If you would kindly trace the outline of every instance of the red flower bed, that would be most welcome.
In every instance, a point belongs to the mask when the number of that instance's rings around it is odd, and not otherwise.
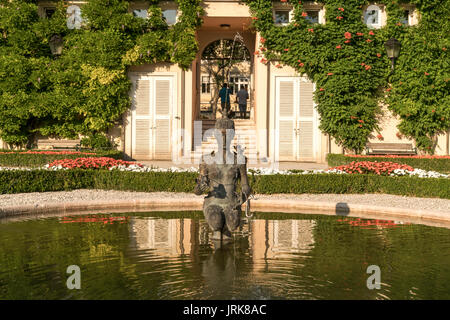
[[[61,166],[64,168],[72,169],[76,168],[87,169],[108,169],[115,166],[122,165],[128,166],[131,165],[136,165],[142,167],[143,165],[133,162],[121,160],[117,160],[112,158],[104,157],[98,157],[96,158],[86,158],[66,159],[56,160],[48,164],[50,166],[48,167]]]
[[[75,151],[35,151],[29,150],[25,152],[16,152],[12,151],[4,152],[0,152],[0,154],[9,154],[13,153],[24,154],[35,154],[54,155],[73,155],[77,154],[82,155],[93,155],[96,153],[90,153]]]
[[[354,219],[344,218],[343,219],[339,219],[336,221],[342,222],[346,222],[352,226],[356,226],[364,228],[378,227],[387,228],[400,227],[398,226],[410,225],[410,223],[400,223],[395,221],[389,220],[373,219],[367,220],[359,218]]]
[[[346,157],[357,158],[407,158],[426,159],[450,159],[450,156],[446,155],[442,156],[434,155],[419,155],[411,156],[393,155],[345,155]]]
[[[334,169],[346,172],[351,174],[354,173],[366,174],[370,173],[374,173],[378,175],[389,176],[395,169],[401,169],[411,171],[415,169],[408,165],[391,162],[376,162],[366,161],[358,162],[354,161],[349,164],[339,166],[328,169],[329,171]]]

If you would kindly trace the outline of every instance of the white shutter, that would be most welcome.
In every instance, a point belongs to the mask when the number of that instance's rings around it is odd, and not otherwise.
[[[296,103],[295,94],[296,90],[295,85],[295,81],[292,79],[277,79],[277,92],[276,96],[278,115],[278,148],[279,160],[295,160],[295,125],[296,112],[295,107]]]
[[[148,80],[144,80],[138,79],[135,83],[135,105],[136,115],[139,116],[150,115],[149,111],[150,111],[149,105],[150,99],[150,81]]]
[[[313,95],[314,87],[313,83],[309,82],[300,82],[300,91],[299,93],[300,99],[298,121],[298,160],[313,160],[314,156],[314,124],[315,126],[314,117],[314,106]]]
[[[150,132],[151,125],[150,120],[146,119],[136,119],[135,124],[135,148],[133,153],[133,157],[140,159],[150,159],[151,155]]]
[[[134,93],[132,102],[133,128],[133,134],[132,157],[139,159],[151,159],[151,135],[152,121],[150,111],[150,101],[151,87],[150,80],[137,79],[133,81],[134,89]]]
[[[154,151],[155,158],[162,160],[170,160],[171,156],[171,126],[170,124],[171,120],[170,113],[171,115],[172,93],[172,83],[171,79],[159,79],[155,78],[155,108]]]

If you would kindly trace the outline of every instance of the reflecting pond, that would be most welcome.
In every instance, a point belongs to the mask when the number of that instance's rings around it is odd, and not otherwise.
[[[201,212],[153,212],[149,213],[96,214],[53,217],[42,219],[0,220],[0,299],[439,299],[450,299],[450,229],[382,220],[370,220],[340,216],[269,213],[257,213],[253,219],[246,221],[234,235],[234,242],[220,246],[209,239],[210,233]],[[69,276],[66,271],[69,265],[79,265],[81,272],[81,290],[69,290],[65,284]],[[375,264],[381,269],[381,288],[370,290],[367,286],[367,267]]]

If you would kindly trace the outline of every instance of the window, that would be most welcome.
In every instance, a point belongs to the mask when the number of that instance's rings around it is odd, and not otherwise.
[[[275,24],[281,25],[285,24],[289,24],[290,20],[290,10],[275,10],[274,15]]]
[[[202,76],[202,93],[208,93],[212,92],[210,90],[210,77],[208,76]]]
[[[44,8],[45,17],[47,18],[51,18],[54,13],[56,12],[56,8],[50,7],[52,8],[46,7],[48,8]]]
[[[408,10],[404,10],[403,13],[403,15],[401,19],[400,20],[401,23],[405,25],[410,25],[409,16],[410,18],[410,11]]]
[[[305,17],[306,21],[312,24],[319,23],[319,10],[306,10],[307,16]]]
[[[411,26],[419,24],[418,23],[419,18],[419,14],[414,5],[410,4],[400,4],[401,8],[403,8],[403,15],[399,21],[401,23],[407,26]]]
[[[309,23],[312,24],[325,24],[325,7],[322,3],[308,1],[303,3],[303,11],[306,12],[305,20]]]
[[[133,14],[135,17],[144,18],[142,19],[147,19],[148,17],[148,11],[145,9],[137,9],[133,10]]]
[[[177,21],[177,10],[175,9],[165,9],[167,10],[163,10],[163,17],[168,25],[174,25]]]
[[[368,6],[364,13],[364,23],[370,28],[380,28],[381,26],[381,9],[379,6],[375,5],[372,5]]]

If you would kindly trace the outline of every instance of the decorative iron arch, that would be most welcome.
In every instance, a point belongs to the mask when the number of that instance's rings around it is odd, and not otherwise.
[[[203,51],[201,59],[204,60],[222,60],[222,61],[231,59],[235,61],[251,61],[251,56],[249,51],[247,47],[243,43],[239,41],[235,41],[231,39],[219,39],[221,40],[216,40],[207,45]]]

